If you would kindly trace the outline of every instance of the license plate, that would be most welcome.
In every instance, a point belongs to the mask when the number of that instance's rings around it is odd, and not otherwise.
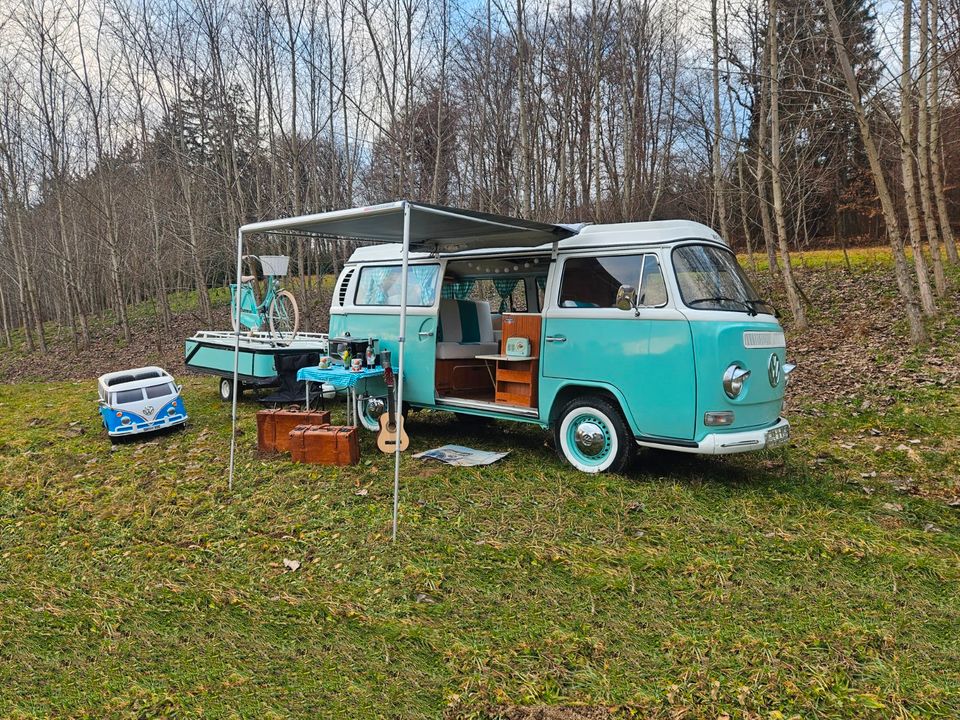
[[[766,432],[765,437],[765,448],[773,448],[785,445],[789,442],[790,434],[789,426],[782,426],[784,427],[775,428]]]

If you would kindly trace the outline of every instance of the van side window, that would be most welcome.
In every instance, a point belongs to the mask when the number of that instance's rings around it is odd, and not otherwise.
[[[637,304],[642,307],[659,307],[665,305],[667,301],[667,295],[666,288],[658,257],[652,254],[644,255],[642,276],[637,296]]]
[[[369,266],[361,268],[356,295],[355,304],[362,305],[399,306],[401,297],[401,266]],[[433,305],[436,298],[436,291],[440,265],[410,265],[408,271],[408,286],[407,305],[412,306],[428,307]]]
[[[564,263],[559,302],[560,308],[615,308],[618,291],[623,284],[636,288],[640,278],[643,261],[643,255],[619,255],[594,257],[570,258]]]

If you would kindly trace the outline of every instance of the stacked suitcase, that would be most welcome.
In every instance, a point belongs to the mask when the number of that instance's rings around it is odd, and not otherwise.
[[[358,428],[329,425],[330,413],[326,411],[304,411],[289,409],[263,410],[257,412],[257,429],[258,449],[261,454],[289,452],[294,462],[331,465],[353,465],[359,462]]]

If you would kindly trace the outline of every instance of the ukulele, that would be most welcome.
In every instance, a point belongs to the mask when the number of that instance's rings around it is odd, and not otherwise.
[[[406,450],[409,444],[409,439],[403,427],[403,419],[402,414],[397,414],[395,406],[395,392],[396,382],[390,363],[390,353],[384,350],[382,359],[384,367],[384,381],[387,388],[387,397],[388,411],[380,416],[379,421],[380,428],[377,439],[378,446],[381,451],[388,454],[395,452],[398,446],[401,452]]]

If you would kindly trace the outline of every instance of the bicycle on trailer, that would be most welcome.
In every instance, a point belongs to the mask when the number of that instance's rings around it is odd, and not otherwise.
[[[291,344],[296,337],[299,327],[299,309],[294,295],[281,287],[278,278],[288,274],[289,256],[267,256],[245,255],[241,260],[250,264],[254,274],[241,276],[239,295],[240,316],[239,321],[240,329],[252,332],[268,332],[272,341],[277,344]],[[231,321],[235,332],[237,332],[237,285],[232,283],[230,287],[231,293]],[[257,301],[254,282],[259,279],[265,280],[266,286],[262,302]]]

